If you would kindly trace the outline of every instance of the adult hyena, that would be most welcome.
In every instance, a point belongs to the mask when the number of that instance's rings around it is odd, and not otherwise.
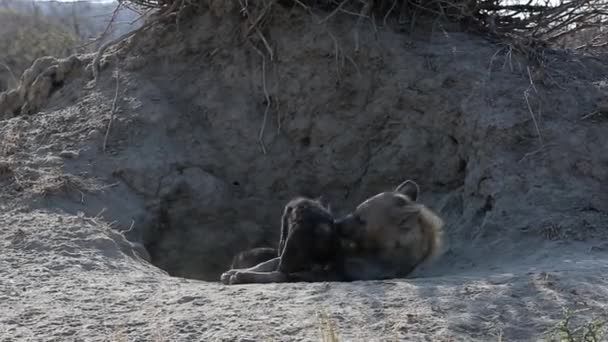
[[[414,181],[408,180],[400,184],[392,191],[382,192],[367,199],[357,206],[355,210],[344,217],[337,220],[335,224],[342,237],[351,240],[359,247],[352,251],[344,251],[339,262],[339,271],[344,279],[348,281],[361,280],[375,280],[404,277],[411,273],[417,266],[437,255],[441,248],[443,233],[443,221],[438,216],[425,206],[417,202],[419,195],[419,187]]]

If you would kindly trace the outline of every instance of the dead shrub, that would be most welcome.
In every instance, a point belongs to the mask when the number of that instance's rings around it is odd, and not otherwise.
[[[75,175],[52,172],[45,172],[38,177],[31,185],[31,190],[34,195],[46,196],[53,194],[68,194],[76,192],[81,195],[81,201],[84,201],[84,197],[85,193],[91,193],[103,190],[104,188],[91,179],[87,179]]]
[[[592,318],[591,320],[584,321],[579,317],[576,316],[576,312],[569,309],[565,310],[563,319],[554,327],[546,333],[545,340],[553,342],[596,342],[605,341],[608,333],[608,321],[605,316]]]
[[[7,130],[0,139],[0,156],[8,156],[13,154],[17,152],[19,147],[20,142],[22,141],[22,137],[21,133],[14,129],[7,129]]]
[[[343,0],[278,0],[250,1],[222,0],[235,3],[242,13],[259,12],[254,24],[259,24],[270,11],[272,5],[300,6],[308,10],[321,9],[334,15],[341,13],[369,19],[386,24],[391,19],[411,19],[423,15],[439,17],[465,24],[469,28],[477,29],[498,38],[524,38],[528,45],[531,41],[552,43],[565,42],[567,37],[577,34],[580,42],[581,31],[598,30],[607,24],[608,0],[560,0],[556,1],[538,0],[515,1],[507,0]],[[176,11],[194,7],[214,6],[215,1],[209,0],[121,0],[120,3],[147,9],[166,9],[171,7]],[[588,37],[589,43],[599,40],[596,34]],[[254,7],[261,10],[254,12]],[[607,30],[602,30],[602,35]]]

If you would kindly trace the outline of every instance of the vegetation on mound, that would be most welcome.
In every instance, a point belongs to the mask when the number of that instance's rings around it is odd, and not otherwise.
[[[608,6],[608,0],[430,0],[265,0],[261,1],[227,0],[220,1],[214,0],[120,0],[121,4],[131,4],[138,7],[180,10],[189,7],[201,7],[205,5],[212,7],[240,7],[242,13],[248,16],[252,8],[261,7],[262,11],[252,20],[257,26],[269,12],[273,5],[297,6],[310,10],[316,8],[329,11],[334,15],[340,12],[362,18],[370,19],[375,23],[386,25],[388,20],[395,19],[400,23],[407,21],[413,22],[418,17],[426,15],[459,22],[470,28],[475,28],[496,37],[512,37],[524,38],[551,43],[560,43],[571,42],[573,36],[587,41],[585,47],[596,47],[605,41]]]
[[[26,0],[0,0],[0,22],[4,25],[0,26],[0,92],[17,87],[18,80],[25,70],[31,66],[35,60],[41,57],[51,56],[57,58],[63,58],[76,53],[83,53],[96,51],[102,44],[140,26],[140,21],[136,21],[137,13],[130,11],[114,11],[115,5],[111,3],[96,3],[84,1],[72,2],[66,2]]]
[[[100,47],[93,63],[94,80],[98,78],[100,58],[107,48],[151,27],[165,19],[174,20],[177,27],[187,14],[197,11],[210,11],[216,15],[222,16],[238,12],[248,23],[245,35],[255,49],[264,59],[273,60],[273,48],[265,34],[265,28],[272,20],[277,6],[301,8],[321,25],[339,14],[351,16],[357,20],[354,29],[355,37],[363,21],[369,21],[374,28],[381,26],[415,26],[420,19],[445,20],[462,25],[462,30],[477,32],[497,42],[507,45],[508,55],[514,51],[527,57],[535,65],[544,65],[544,51],[549,45],[591,50],[605,47],[608,36],[604,28],[608,22],[608,0],[430,0],[222,0],[120,0],[117,9],[123,7],[147,9],[144,15],[157,8],[157,16],[141,27]]]
[[[121,8],[129,8],[141,13],[137,8],[144,9],[142,17],[149,18],[151,11],[158,10],[158,14],[137,30],[128,32],[100,46],[93,64],[94,80],[98,77],[100,57],[110,47],[166,19],[173,20],[178,24],[188,13],[210,10],[216,14],[224,15],[239,12],[248,22],[246,36],[259,53],[263,53],[272,60],[273,54],[271,43],[266,39],[264,29],[275,13],[274,9],[279,6],[302,8],[321,24],[338,15],[349,15],[356,19],[355,33],[363,21],[369,21],[374,26],[393,26],[414,27],[419,20],[427,18],[447,20],[462,25],[462,29],[477,32],[508,46],[508,50],[522,53],[534,63],[542,65],[544,49],[550,45],[566,46],[590,50],[606,47],[608,35],[604,28],[607,24],[608,0],[434,0],[430,1],[424,0],[118,0],[118,5],[112,15],[108,28],[114,23]],[[6,12],[0,19],[15,30],[1,36],[12,38],[0,43],[0,51],[7,51],[4,56],[0,54],[0,69],[10,70],[12,87],[16,81],[16,77],[38,57],[49,55],[63,57],[79,38],[60,25],[51,24],[37,17]],[[2,83],[3,77],[0,73],[0,91],[8,87]],[[98,39],[106,38],[107,28]],[[27,25],[10,25],[12,21]],[[15,56],[20,56],[19,63],[15,62]]]
[[[552,329],[548,333],[546,337],[546,341],[557,342],[595,342],[606,341],[608,330],[608,321],[604,318],[592,318],[591,320],[584,322],[572,322],[581,320],[574,316],[577,312],[570,310],[565,310],[563,319]]]
[[[71,53],[78,40],[68,27],[50,21],[42,16],[36,15],[23,14],[7,9],[0,9],[0,21],[2,25],[0,29],[0,91],[16,86],[18,76],[37,59],[44,56],[54,56],[65,57]]]

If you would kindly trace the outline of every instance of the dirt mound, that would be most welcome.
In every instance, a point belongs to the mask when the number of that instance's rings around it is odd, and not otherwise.
[[[75,55],[65,59],[58,59],[51,57],[44,57],[36,60],[31,67],[25,71],[20,80],[18,88],[4,92],[0,94],[0,118],[8,118],[22,114],[26,115],[35,113],[39,111],[43,105],[48,103],[50,97],[57,91],[61,91],[65,81],[69,82],[70,78],[75,78],[82,77],[82,71],[84,70],[83,61]]]
[[[241,332],[241,326],[257,329],[254,321],[230,315],[239,308],[226,302],[229,295],[243,294],[239,307],[249,310],[260,303],[277,310],[262,325],[285,318],[287,306],[305,303],[309,296],[334,307],[356,294],[362,307],[377,307],[373,313],[342,312],[341,327],[351,327],[358,318],[364,323],[355,332],[367,340],[424,335],[445,338],[450,335],[483,340],[496,332],[474,319],[492,311],[508,338],[528,339],[559,317],[541,318],[538,313],[577,301],[571,293],[524,310],[526,301],[549,289],[531,291],[539,272],[576,272],[577,281],[560,282],[560,295],[576,288],[592,297],[585,284],[594,281],[603,292],[607,283],[589,269],[605,270],[608,194],[601,189],[608,179],[606,122],[601,103],[606,97],[606,61],[547,50],[544,68],[536,68],[506,48],[445,27],[422,27],[409,34],[364,24],[354,39],[355,18],[340,15],[320,26],[298,9],[279,9],[264,35],[273,44],[273,60],[262,57],[237,34],[241,19],[234,9],[204,14],[139,36],[109,53],[93,90],[85,87],[91,75],[79,63],[75,73],[58,84],[46,71],[35,72],[43,90],[27,85],[19,91],[17,105],[6,106],[7,94],[2,94],[0,117],[15,117],[1,122],[0,176],[3,211],[20,210],[94,218],[98,222],[110,222],[130,240],[123,251],[132,257],[103,273],[117,272],[134,292],[149,286],[135,277],[154,277],[159,289],[170,289],[174,280],[157,275],[142,257],[174,276],[217,281],[235,253],[246,248],[277,244],[281,207],[293,196],[324,196],[339,213],[349,212],[357,203],[408,178],[421,184],[423,202],[445,219],[448,244],[444,255],[433,266],[420,269],[411,281],[334,285],[340,295],[330,300],[322,284],[254,287],[248,293],[185,280],[178,288],[207,291],[207,298],[173,293],[154,298],[154,307],[173,301],[213,307],[212,316],[202,317],[208,338],[255,336],[248,333],[226,333],[221,322]],[[267,337],[294,336],[310,339],[310,310],[294,313]],[[422,309],[424,318],[408,317],[410,329],[394,327],[407,323],[394,321],[408,307]],[[43,220],[59,237],[67,226]],[[178,328],[180,339],[192,332],[187,324]],[[589,307],[600,308],[606,304],[587,297]],[[402,303],[400,293],[411,294],[414,302]],[[457,310],[471,311],[470,317],[457,316]],[[538,317],[526,323],[518,315]],[[7,229],[19,228],[20,216]],[[25,102],[32,91],[43,94]],[[464,303],[475,295],[484,300]],[[494,302],[494,309],[484,308],[483,303]],[[128,335],[139,330],[134,321]],[[142,273],[127,275],[132,268]]]

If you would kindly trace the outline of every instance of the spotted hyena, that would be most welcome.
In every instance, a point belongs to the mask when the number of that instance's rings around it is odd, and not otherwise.
[[[443,232],[443,220],[425,206],[417,202],[419,195],[419,187],[414,181],[408,180],[400,184],[393,190],[380,193],[367,199],[357,206],[353,212],[337,220],[335,224],[342,237],[351,240],[359,247],[354,251],[346,251],[340,256],[339,271],[342,278],[347,281],[362,280],[375,280],[404,277],[411,273],[417,266],[437,255],[441,247]]]
[[[290,274],[301,272],[310,272],[314,270],[323,270],[334,259],[340,243],[334,227],[334,218],[329,208],[324,206],[319,199],[312,199],[300,197],[290,201],[284,209],[281,221],[281,237],[279,243],[278,256],[248,269],[240,270],[234,268],[222,274],[221,281],[226,284],[285,282],[291,279]]]

